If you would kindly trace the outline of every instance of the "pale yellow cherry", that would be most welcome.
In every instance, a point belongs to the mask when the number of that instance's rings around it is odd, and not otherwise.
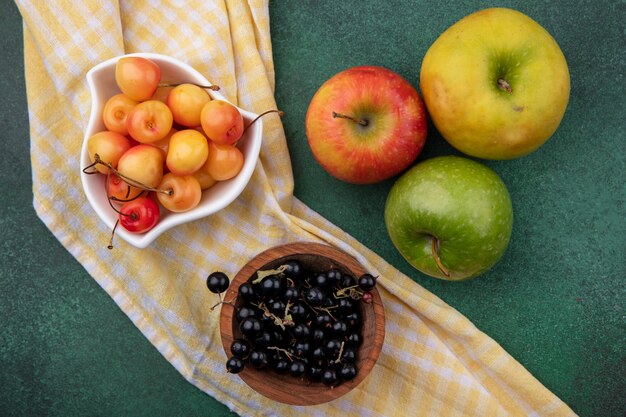
[[[194,176],[190,175],[179,176],[170,172],[164,175],[162,180],[158,187],[161,192],[157,193],[157,197],[162,206],[166,209],[173,212],[184,212],[192,209],[196,207],[200,201],[202,193],[200,184]]]
[[[196,85],[190,84],[182,84],[173,88],[168,94],[166,102],[172,113],[175,122],[183,126],[190,127],[196,127],[201,125],[201,113],[203,108],[211,99],[208,93],[202,88]]]
[[[166,160],[166,164],[169,170],[173,173],[180,176],[192,174],[203,166],[209,154],[209,149],[206,137],[196,130],[192,129],[177,131],[171,136]]]
[[[212,187],[218,181],[211,177],[210,175],[206,169],[205,170],[206,162],[203,167],[192,174],[196,178],[200,184],[201,188],[203,191]]]
[[[203,169],[205,169],[211,177],[218,181],[222,181],[230,179],[236,176],[242,169],[244,162],[244,157],[242,152],[234,145],[221,145],[209,141],[209,156]]]
[[[132,185],[156,188],[162,180],[163,174],[163,155],[161,150],[153,146],[145,144],[139,144],[129,149],[123,154],[118,163],[117,170],[124,178],[128,182]],[[139,184],[133,183],[129,180],[133,180]]]
[[[88,154],[92,163],[95,162],[96,153],[102,162],[110,163],[113,168],[117,168],[119,159],[132,147],[131,141],[123,135],[115,132],[107,131],[103,131],[95,134],[89,138],[87,145]],[[104,174],[108,172],[107,166],[100,164],[95,165],[95,167],[98,171]]]

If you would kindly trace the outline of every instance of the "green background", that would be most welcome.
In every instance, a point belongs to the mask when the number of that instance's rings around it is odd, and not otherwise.
[[[626,5],[623,1],[525,2],[369,1],[273,1],[270,5],[278,106],[287,112],[283,120],[294,167],[295,195],[468,317],[581,416],[622,416],[626,414],[625,301],[626,254],[625,195],[625,39]],[[384,229],[383,206],[393,179],[370,187],[344,184],[326,174],[313,160],[305,138],[304,117],[310,99],[319,86],[335,73],[354,65],[371,64],[389,67],[418,87],[420,62],[429,45],[452,23],[474,10],[496,5],[514,7],[538,21],[557,39],[569,63],[572,85],[569,107],[557,134],[536,152],[519,160],[486,163],[501,175],[511,194],[516,216],[511,244],[503,259],[487,274],[470,282],[450,283],[429,278],[412,269],[394,249]],[[188,383],[160,355],[38,219],[33,209],[27,109],[23,70],[22,21],[14,3],[4,0],[0,1],[0,89],[1,140],[0,189],[2,204],[0,250],[0,416],[170,416],[174,415],[229,416],[228,409]],[[425,149],[418,160],[454,152],[431,127]]]

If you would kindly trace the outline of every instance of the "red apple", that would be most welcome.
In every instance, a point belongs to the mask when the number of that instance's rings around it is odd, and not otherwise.
[[[416,90],[400,75],[386,68],[375,66],[359,66],[342,71],[325,82],[315,94],[309,106],[306,117],[306,134],[314,157],[325,170],[340,180],[358,184],[376,183],[391,177],[405,170],[416,158],[423,148],[427,132],[427,121],[424,105]]]

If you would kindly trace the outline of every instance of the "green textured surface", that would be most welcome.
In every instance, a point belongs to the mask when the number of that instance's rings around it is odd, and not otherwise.
[[[296,196],[463,313],[498,342],[545,385],[582,416],[622,416],[626,414],[625,303],[626,254],[625,195],[625,39],[626,5],[623,1],[525,2],[441,2],[371,0],[354,2],[317,2],[273,1],[270,7],[276,75],[276,96],[280,107],[287,112],[284,121],[294,168]],[[489,273],[470,282],[450,283],[430,279],[413,270],[393,248],[384,228],[383,205],[392,180],[372,186],[352,186],[331,178],[314,162],[304,136],[304,116],[310,99],[321,83],[337,72],[354,65],[375,64],[393,69],[417,87],[422,56],[439,34],[453,22],[476,9],[495,5],[512,6],[537,20],[557,39],[568,61],[572,80],[570,104],[557,134],[533,155],[513,161],[487,163],[503,178],[510,191],[516,215],[511,244],[502,261]],[[5,95],[0,101],[1,133],[0,191],[3,195],[0,252],[0,416],[170,416],[174,415],[229,416],[228,409],[186,382],[149,343],[36,217],[32,203],[27,110],[24,90],[21,19],[13,2],[0,1],[0,86]],[[455,153],[432,129],[421,158]]]

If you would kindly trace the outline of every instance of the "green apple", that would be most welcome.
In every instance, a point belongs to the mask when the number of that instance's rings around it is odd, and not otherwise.
[[[566,60],[558,44],[546,30],[526,15],[507,8],[495,8],[479,11],[465,17],[446,30],[430,47],[423,59],[420,77],[420,84],[425,104],[436,128],[450,144],[465,154],[486,159],[511,159],[525,155],[535,150],[551,137],[561,122],[569,100],[570,79]]]
[[[457,156],[443,156],[421,162],[402,175],[393,186],[387,198],[385,209],[385,223],[392,242],[404,258],[419,271],[431,276],[448,280],[461,280],[474,277],[490,269],[501,257],[508,246],[512,229],[513,216],[511,200],[505,184],[494,171],[480,163]]]

